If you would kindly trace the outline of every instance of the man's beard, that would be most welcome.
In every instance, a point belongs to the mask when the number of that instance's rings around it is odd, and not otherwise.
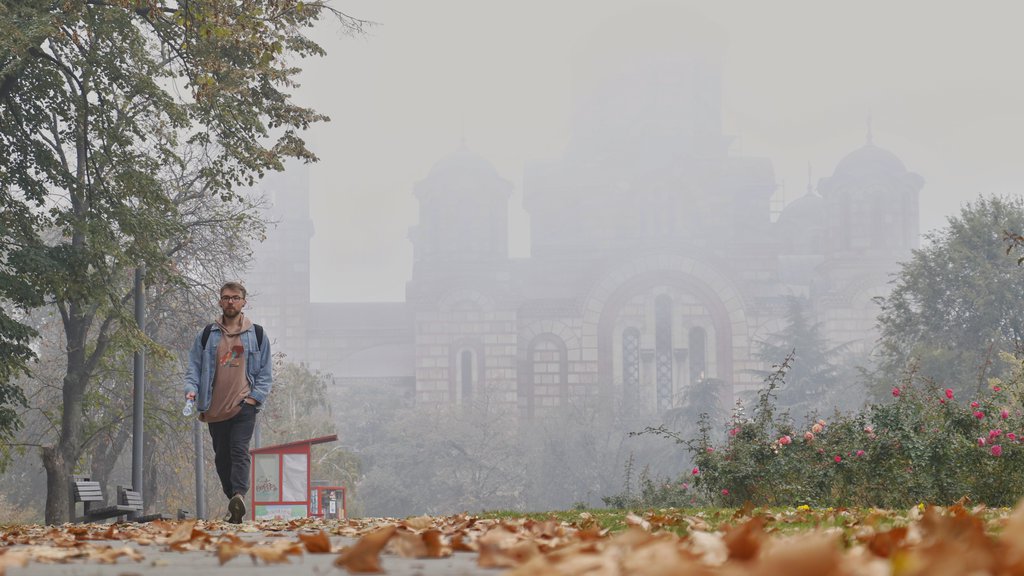
[[[242,311],[238,309],[234,309],[230,310],[226,309],[222,311],[225,318],[232,319],[236,318]]]

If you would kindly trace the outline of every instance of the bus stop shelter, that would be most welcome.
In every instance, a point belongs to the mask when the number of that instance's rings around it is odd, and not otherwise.
[[[252,460],[251,519],[256,520],[289,519],[306,517],[319,511],[311,509],[311,473],[310,469],[311,449],[313,445],[336,441],[337,434],[316,438],[263,447],[250,450]]]

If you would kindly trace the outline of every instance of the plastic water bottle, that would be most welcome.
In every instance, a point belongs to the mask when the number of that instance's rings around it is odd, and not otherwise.
[[[188,398],[183,408],[182,413],[183,416],[187,417],[192,415],[194,410],[195,402],[194,398]]]

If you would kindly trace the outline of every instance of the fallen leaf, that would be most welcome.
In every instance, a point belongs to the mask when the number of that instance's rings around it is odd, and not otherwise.
[[[753,517],[741,525],[728,530],[722,538],[727,547],[730,559],[747,560],[753,559],[759,551],[765,536],[763,529],[765,520],[760,517]]]
[[[290,563],[288,556],[293,553],[289,547],[275,546],[272,545],[268,546],[255,546],[249,547],[246,551],[252,557],[254,562],[258,559],[262,560],[267,564]],[[299,554],[301,554],[301,547],[299,547]]]
[[[173,547],[179,544],[190,542],[192,538],[192,533],[197,521],[195,520],[183,522],[175,528],[168,538],[167,544]]]
[[[321,530],[317,533],[313,534],[298,533],[298,538],[305,547],[308,552],[313,553],[327,553],[331,552],[331,547],[330,540],[326,533]]]
[[[824,576],[836,573],[834,570],[840,562],[841,552],[838,540],[835,536],[821,533],[813,533],[796,537],[774,539],[748,573],[760,576]]]
[[[536,543],[530,540],[520,540],[515,533],[504,527],[500,527],[489,531],[479,538],[478,543],[479,549],[478,566],[486,568],[509,567],[517,566],[525,562],[540,552]]]
[[[5,576],[7,567],[24,567],[28,565],[29,560],[29,556],[26,552],[19,551],[2,550],[0,554],[0,576]]]
[[[89,556],[90,559],[94,559],[101,563],[108,564],[116,564],[119,557],[126,557],[137,562],[143,561],[144,557],[138,552],[129,546],[125,546],[117,549],[106,547]]]
[[[432,517],[424,515],[416,517],[408,518],[400,523],[403,525],[414,530],[424,530],[433,527],[434,521]]]
[[[877,556],[884,558],[889,558],[897,550],[907,537],[908,527],[897,527],[890,530],[873,534],[869,536],[858,538],[861,542],[866,544],[868,550]]]
[[[437,530],[427,530],[422,535],[423,541],[427,549],[426,556],[430,558],[442,558],[450,556],[453,551],[449,548],[444,546],[441,532]]]
[[[334,562],[335,566],[344,567],[351,573],[377,573],[382,572],[379,556],[380,552],[397,531],[397,525],[390,525],[378,529],[360,538],[354,545],[343,550]]]
[[[427,548],[422,538],[417,534],[399,529],[389,543],[388,548],[395,552],[399,556],[405,558],[422,558],[427,556]]]

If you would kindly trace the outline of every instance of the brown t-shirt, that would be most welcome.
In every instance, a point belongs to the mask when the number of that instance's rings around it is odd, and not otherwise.
[[[241,404],[251,391],[246,374],[246,354],[240,335],[251,327],[253,323],[243,316],[241,329],[237,332],[231,333],[218,321],[221,331],[221,337],[217,350],[217,364],[215,370],[210,408],[199,416],[200,420],[206,422],[221,422],[232,418],[241,411]]]

